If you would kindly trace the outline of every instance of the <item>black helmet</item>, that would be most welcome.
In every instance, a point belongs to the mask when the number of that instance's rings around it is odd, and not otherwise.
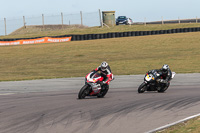
[[[164,73],[167,73],[169,68],[170,67],[166,64],[164,64],[161,69]]]
[[[104,71],[107,69],[108,65],[108,63],[104,61],[104,62],[101,63],[101,70]]]

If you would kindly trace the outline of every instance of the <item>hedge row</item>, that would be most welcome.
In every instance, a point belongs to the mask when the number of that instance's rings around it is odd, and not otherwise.
[[[58,38],[63,37],[67,37],[72,36],[71,42],[72,41],[76,41],[89,40],[98,39],[115,38],[121,37],[138,36],[154,35],[163,34],[168,34],[177,33],[192,32],[196,32],[200,31],[200,27],[196,27],[192,28],[184,28],[174,29],[164,30],[148,31],[137,31],[121,32],[113,32],[109,33],[95,34],[90,34],[74,35],[70,35],[54,36],[48,36],[51,37]],[[24,38],[8,39],[0,39],[0,41],[11,41],[25,39],[31,39],[42,38],[40,37],[36,37],[32,38]]]

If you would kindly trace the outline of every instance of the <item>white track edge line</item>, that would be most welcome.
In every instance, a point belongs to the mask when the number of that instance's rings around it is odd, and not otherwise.
[[[12,95],[16,93],[14,93],[0,93],[0,95]]]
[[[175,122],[170,124],[168,124],[164,126],[162,126],[158,128],[151,130],[147,132],[144,133],[154,133],[154,132],[162,130],[166,128],[170,127],[179,123],[182,123],[183,122],[194,118],[200,116],[200,112],[199,114],[194,115],[181,120]]]

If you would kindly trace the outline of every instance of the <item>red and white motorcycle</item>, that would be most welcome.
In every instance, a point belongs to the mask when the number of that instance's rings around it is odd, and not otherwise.
[[[78,97],[79,99],[83,99],[87,96],[98,96],[96,97],[100,98],[104,97],[107,93],[109,89],[109,85],[103,85],[102,83],[104,78],[100,76],[100,73],[93,71],[91,72],[90,73],[86,75],[85,80],[85,84],[81,89],[79,92]],[[112,80],[114,79],[112,74]]]

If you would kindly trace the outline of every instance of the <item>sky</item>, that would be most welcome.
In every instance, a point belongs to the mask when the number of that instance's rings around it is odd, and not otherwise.
[[[35,17],[39,17],[38,22],[41,26],[41,18],[42,14],[47,15],[45,16],[56,15],[61,14],[61,12],[65,14],[80,14],[80,10],[84,13],[89,13],[96,12],[98,15],[98,11],[115,11],[115,17],[120,16],[126,16],[130,18],[135,22],[146,22],[166,20],[186,19],[190,19],[198,17],[200,18],[200,0],[100,0],[43,0],[0,0],[0,36],[8,34],[19,28],[23,26],[23,16],[31,18]],[[37,25],[34,20],[26,20],[26,24],[32,22],[32,25]],[[99,23],[99,16],[97,15],[96,21],[93,25],[97,23],[97,27]],[[6,27],[4,22],[4,18],[6,18]],[[59,19],[53,18],[54,21]],[[69,21],[68,19],[65,23]],[[6,28],[7,34],[5,31]]]
[[[0,21],[4,18],[13,18],[25,16],[36,16],[42,14],[57,14],[62,12],[69,13],[79,13],[80,11],[85,12],[92,12],[100,10],[103,11],[116,11],[115,16],[125,15],[131,18],[136,21],[143,21],[145,17],[147,22],[148,21],[161,20],[162,16],[166,20],[177,19],[178,17],[181,19],[189,18],[193,18],[200,17],[200,0],[100,0],[45,0],[0,0]]]

